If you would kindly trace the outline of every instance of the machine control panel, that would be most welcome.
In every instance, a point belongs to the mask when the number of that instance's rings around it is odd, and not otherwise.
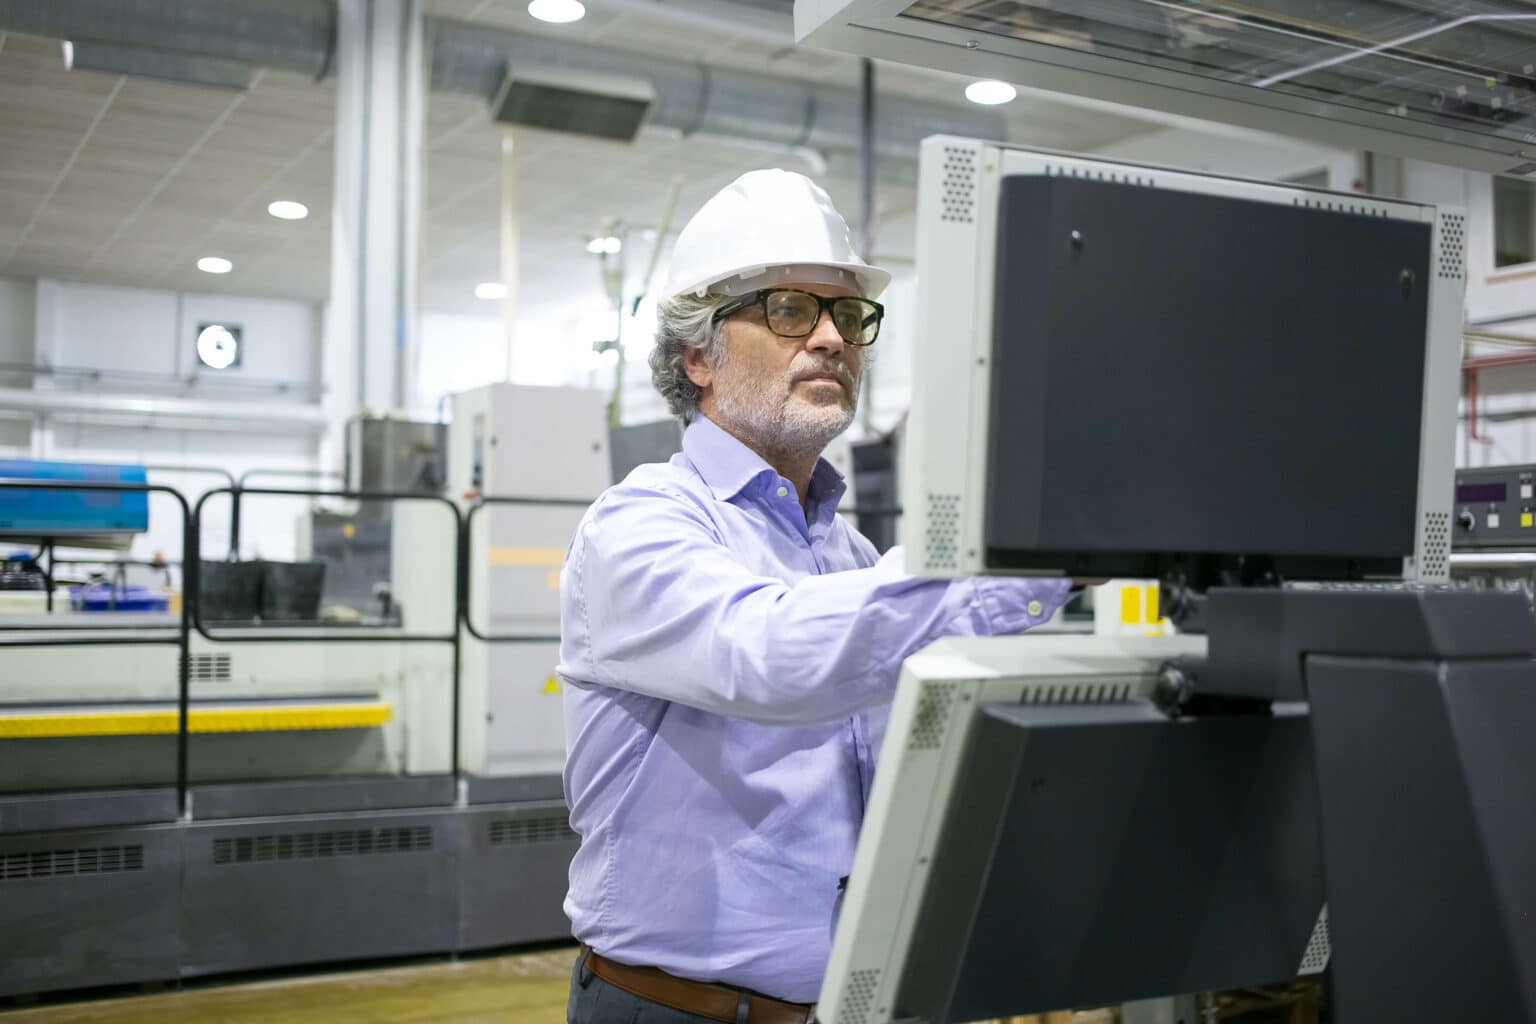
[[[1536,547],[1536,464],[1456,470],[1455,482],[1453,550]]]

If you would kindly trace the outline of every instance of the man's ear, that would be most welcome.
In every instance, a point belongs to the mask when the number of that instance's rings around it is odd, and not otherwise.
[[[684,368],[687,375],[694,384],[701,389],[710,387],[713,383],[714,367],[704,350],[689,346],[684,351]]]

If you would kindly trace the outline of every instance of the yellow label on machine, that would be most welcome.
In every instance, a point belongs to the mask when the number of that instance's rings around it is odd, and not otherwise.
[[[1137,625],[1143,623],[1142,610],[1142,597],[1140,588],[1132,585],[1121,586],[1120,593],[1120,620],[1122,625]]]
[[[1521,512],[1521,527],[1525,528],[1529,528],[1533,526],[1533,513],[1529,512]]]
[[[565,549],[546,547],[491,547],[488,554],[490,565],[495,566],[525,567],[534,568],[559,568],[564,562]]]

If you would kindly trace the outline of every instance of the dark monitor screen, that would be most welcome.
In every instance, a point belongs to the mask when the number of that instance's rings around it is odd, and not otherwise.
[[[1065,177],[1011,176],[1002,181],[998,225],[986,542],[988,566],[1001,569],[1060,569],[1080,575],[1156,576],[1185,560],[1236,558],[1295,565],[1313,579],[1396,573],[1414,550],[1431,245],[1428,223]]]

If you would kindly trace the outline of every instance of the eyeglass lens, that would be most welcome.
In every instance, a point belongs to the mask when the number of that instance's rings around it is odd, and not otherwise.
[[[783,337],[803,337],[811,333],[819,320],[823,303],[816,295],[798,291],[775,291],[766,296],[764,303],[768,327]],[[840,336],[849,344],[870,345],[878,335],[880,317],[873,303],[858,297],[842,297],[829,300],[832,321]]]

